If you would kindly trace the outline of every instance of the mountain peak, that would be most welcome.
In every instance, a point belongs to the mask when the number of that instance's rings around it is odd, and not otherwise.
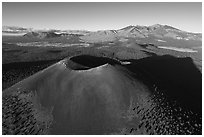
[[[158,24],[154,24],[150,26],[155,26],[156,28],[156,26],[160,27],[164,25]]]
[[[121,29],[119,30],[127,30],[135,27],[136,26],[130,25]]]
[[[159,28],[164,26],[160,24],[155,24],[148,27],[151,28]]]

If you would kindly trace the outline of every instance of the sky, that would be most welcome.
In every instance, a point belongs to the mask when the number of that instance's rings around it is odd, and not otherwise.
[[[176,2],[172,3],[168,2],[162,3],[155,2],[151,3],[149,2],[141,3],[137,2],[117,3],[110,3],[106,2],[102,3],[97,2],[95,3],[89,3],[91,2],[84,3],[80,2],[76,3],[67,2],[51,3],[44,3],[40,2],[36,3],[27,2],[20,2],[16,3],[12,2],[2,2],[2,26],[12,26],[27,27],[37,29],[50,29],[73,30],[87,30],[94,31],[98,30],[119,29],[123,28],[130,25],[142,25],[147,26],[157,24],[169,25],[185,31],[192,32],[202,32],[202,3],[200,2],[195,3],[191,2],[185,3],[180,3]]]

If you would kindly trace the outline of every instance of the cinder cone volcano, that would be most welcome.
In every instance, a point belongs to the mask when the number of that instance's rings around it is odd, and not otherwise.
[[[172,116],[170,107],[169,109],[159,107],[154,98],[159,96],[152,96],[152,91],[137,78],[137,74],[129,71],[120,61],[108,58],[100,58],[99,60],[95,60],[95,58],[87,56],[79,56],[65,59],[49,67],[3,91],[3,134],[163,134],[171,134],[171,127],[160,127],[167,125],[173,125],[176,120],[170,117]]]

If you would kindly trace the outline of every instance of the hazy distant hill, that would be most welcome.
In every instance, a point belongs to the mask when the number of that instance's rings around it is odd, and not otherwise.
[[[5,33],[26,33],[32,31],[32,28],[26,28],[14,26],[3,26],[2,28],[2,32]]]
[[[55,34],[57,33],[50,31],[52,32],[28,32],[28,33],[24,35],[24,37],[28,37],[33,38],[33,37],[42,38],[51,38],[58,37],[62,36],[59,34]]]

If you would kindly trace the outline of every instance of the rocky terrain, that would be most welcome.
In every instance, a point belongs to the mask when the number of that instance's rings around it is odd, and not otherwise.
[[[2,86],[3,90],[2,99],[2,128],[3,134],[99,134],[144,134],[181,135],[202,134],[202,34],[192,33],[180,30],[171,26],[158,24],[150,26],[130,26],[116,30],[104,30],[93,32],[89,31],[67,30],[36,30],[19,27],[4,27],[3,32],[11,35],[2,35]]]

